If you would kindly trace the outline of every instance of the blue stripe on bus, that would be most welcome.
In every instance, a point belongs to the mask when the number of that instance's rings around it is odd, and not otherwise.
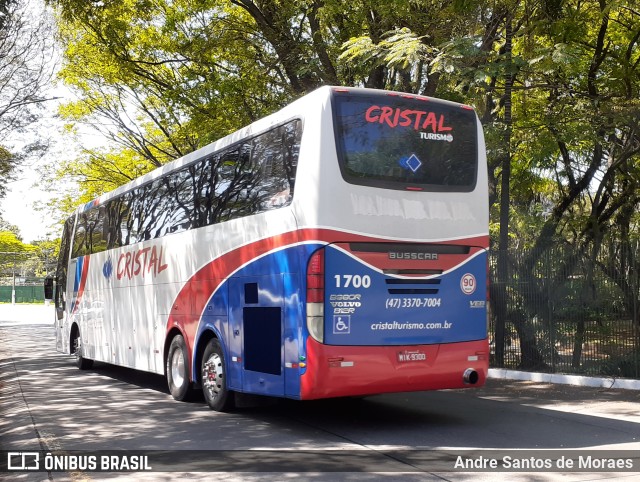
[[[299,330],[299,322],[305,315],[305,294],[302,289],[306,284],[306,262],[313,251],[317,250],[323,244],[301,244],[288,247],[259,258],[242,267],[220,285],[208,302],[202,314],[194,346],[197,347],[203,333],[207,330],[213,330],[220,338],[225,351],[228,387],[232,390],[259,393],[267,395],[298,397],[300,392],[300,375],[305,371],[299,368],[293,369],[286,368],[286,363],[298,365],[303,357],[306,344],[306,329]],[[250,351],[246,360],[243,345],[248,334],[243,322],[245,310],[265,309],[265,317],[274,308],[281,308],[278,347],[278,363],[281,369],[279,374],[257,372],[243,368],[259,357],[273,358],[273,347],[266,346],[264,351]],[[245,298],[245,286],[256,285],[258,297],[257,302]],[[201,368],[194,363],[192,367],[194,379]]]
[[[312,253],[325,244],[314,243],[294,245],[261,257],[245,265],[221,283],[206,305],[200,321],[194,349],[206,330],[214,331],[225,349],[228,387],[232,390],[278,396],[298,397],[300,393],[300,376],[305,370],[293,367],[304,361],[307,336],[305,315],[306,292],[306,263]],[[326,251],[325,280],[325,343],[332,345],[363,346],[437,344],[486,339],[486,252],[481,252],[450,271],[436,277],[439,281],[437,295],[413,294],[390,294],[386,279],[407,279],[386,275],[338,249],[328,246]],[[277,347],[268,339],[272,334],[268,328],[247,327],[244,319],[264,311],[265,324],[272,318],[274,308],[281,309]],[[368,277],[372,283],[367,287],[335,287],[333,274]],[[244,343],[250,343],[252,335],[264,337],[264,343],[253,350],[244,351]],[[466,274],[472,274],[475,287],[471,293],[465,293],[461,285]],[[332,294],[336,300],[360,295],[353,303],[331,304]],[[263,359],[268,373],[250,369],[260,364]],[[336,320],[348,323],[348,330],[335,326]],[[192,367],[194,379],[201,368],[194,363]],[[343,308],[354,308],[352,313],[342,315]],[[277,363],[278,371],[272,368]]]

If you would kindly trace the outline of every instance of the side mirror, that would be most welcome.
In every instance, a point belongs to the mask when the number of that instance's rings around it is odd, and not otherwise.
[[[49,301],[53,300],[54,296],[54,279],[51,277],[46,277],[44,281],[44,298]]]

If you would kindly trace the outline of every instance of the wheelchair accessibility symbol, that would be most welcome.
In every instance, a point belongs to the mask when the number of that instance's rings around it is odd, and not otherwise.
[[[333,334],[350,334],[350,315],[333,315]]]

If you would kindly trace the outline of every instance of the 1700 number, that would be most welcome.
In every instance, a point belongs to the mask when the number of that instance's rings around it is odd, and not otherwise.
[[[369,288],[371,285],[371,279],[369,275],[336,275],[334,276],[336,288]]]

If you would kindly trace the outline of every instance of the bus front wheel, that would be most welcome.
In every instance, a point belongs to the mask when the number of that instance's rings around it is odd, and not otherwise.
[[[177,335],[173,339],[170,345],[166,362],[166,376],[170,392],[174,399],[180,401],[185,401],[189,399],[192,392],[188,371],[187,348],[184,339],[181,335]]]
[[[222,412],[229,410],[234,407],[234,394],[227,388],[224,353],[218,340],[214,338],[208,342],[203,354],[201,367],[202,381],[202,386],[205,400],[211,409]]]

